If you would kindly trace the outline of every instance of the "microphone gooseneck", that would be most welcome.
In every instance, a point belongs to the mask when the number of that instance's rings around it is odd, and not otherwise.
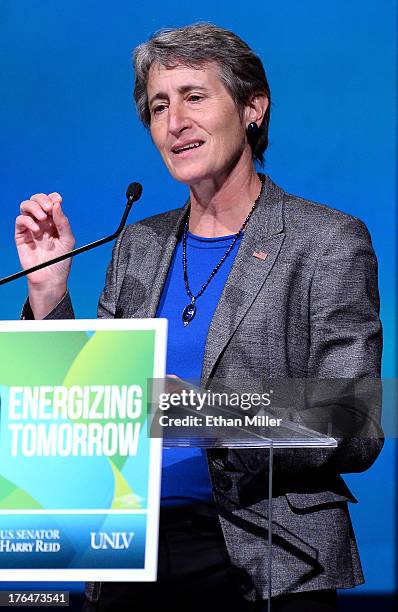
[[[54,264],[74,256],[102,245],[115,239],[120,235],[124,227],[133,203],[137,201],[141,197],[142,191],[142,184],[133,181],[128,187],[126,193],[127,201],[125,209],[119,225],[117,229],[113,234],[73,250],[55,258],[39,264],[30,268],[0,279],[0,285],[2,285]]]

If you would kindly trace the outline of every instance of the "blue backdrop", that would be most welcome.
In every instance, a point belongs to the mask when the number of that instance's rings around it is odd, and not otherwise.
[[[377,3],[371,0],[336,0],[332,3],[313,0],[232,4],[224,0],[205,0],[190,9],[187,2],[166,3],[117,0],[111,3],[94,0],[0,0],[0,58],[2,91],[0,99],[1,249],[1,276],[17,271],[19,265],[13,242],[13,228],[19,202],[34,193],[60,191],[79,246],[111,232],[117,225],[125,203],[124,192],[129,181],[138,180],[144,185],[143,197],[131,214],[131,221],[184,204],[187,188],[172,181],[135,113],[132,103],[133,76],[130,59],[131,50],[161,26],[178,26],[200,20],[210,21],[237,32],[263,58],[273,95],[269,150],[266,157],[266,172],[287,191],[328,204],[362,218],[370,229],[380,265],[380,283],[385,341],[383,369],[384,377],[395,377],[396,222],[395,217],[396,119],[395,78],[396,64],[396,1],[388,0]],[[380,458],[368,473],[346,477],[360,504],[351,508],[367,583],[355,591],[392,592],[395,588],[395,442],[389,439]],[[83,256],[74,262],[70,286],[78,317],[93,317],[111,249],[110,245]],[[0,313],[1,319],[17,319],[27,289],[23,280],[1,288]]]

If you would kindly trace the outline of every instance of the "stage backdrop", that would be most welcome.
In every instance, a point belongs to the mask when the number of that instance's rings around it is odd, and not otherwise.
[[[202,19],[236,31],[263,58],[273,95],[269,149],[264,170],[287,191],[333,206],[363,219],[369,227],[380,264],[380,283],[385,341],[383,373],[387,377],[395,376],[396,222],[395,218],[396,118],[395,112],[396,2],[364,0],[322,2],[311,0],[275,2],[270,0],[255,4],[203,0],[192,9],[187,2],[147,2],[124,0],[109,3],[96,0],[0,0],[0,59],[1,71],[0,122],[1,276],[20,269],[13,241],[13,225],[19,202],[34,193],[60,191],[79,246],[109,233],[118,225],[125,201],[124,192],[128,183],[136,179],[144,185],[143,197],[131,213],[131,221],[184,204],[187,189],[170,179],[144,128],[139,123],[132,102],[133,77],[130,60],[131,50],[161,26],[179,26]],[[374,467],[368,473],[346,477],[360,503],[351,509],[365,571],[366,584],[355,592],[392,592],[395,587],[395,524],[394,503],[396,476],[394,441],[389,440]],[[70,285],[77,317],[94,317],[111,247],[107,246],[75,259]],[[24,279],[1,288],[0,318],[17,319],[26,293]]]

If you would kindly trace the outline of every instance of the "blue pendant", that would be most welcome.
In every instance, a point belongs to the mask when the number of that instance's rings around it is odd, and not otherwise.
[[[195,316],[196,314],[197,309],[194,303],[190,303],[183,309],[182,316],[184,326],[186,327]]]

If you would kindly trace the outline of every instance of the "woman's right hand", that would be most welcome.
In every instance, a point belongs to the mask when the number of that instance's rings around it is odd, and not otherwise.
[[[61,208],[62,196],[55,192],[48,195],[44,194],[36,194],[21,203],[20,208],[21,214],[17,217],[15,227],[15,240],[22,269],[26,269],[59,256],[73,249],[75,241],[67,218]],[[72,259],[68,259],[28,275],[29,300],[35,319],[42,319],[55,307],[65,294]]]

